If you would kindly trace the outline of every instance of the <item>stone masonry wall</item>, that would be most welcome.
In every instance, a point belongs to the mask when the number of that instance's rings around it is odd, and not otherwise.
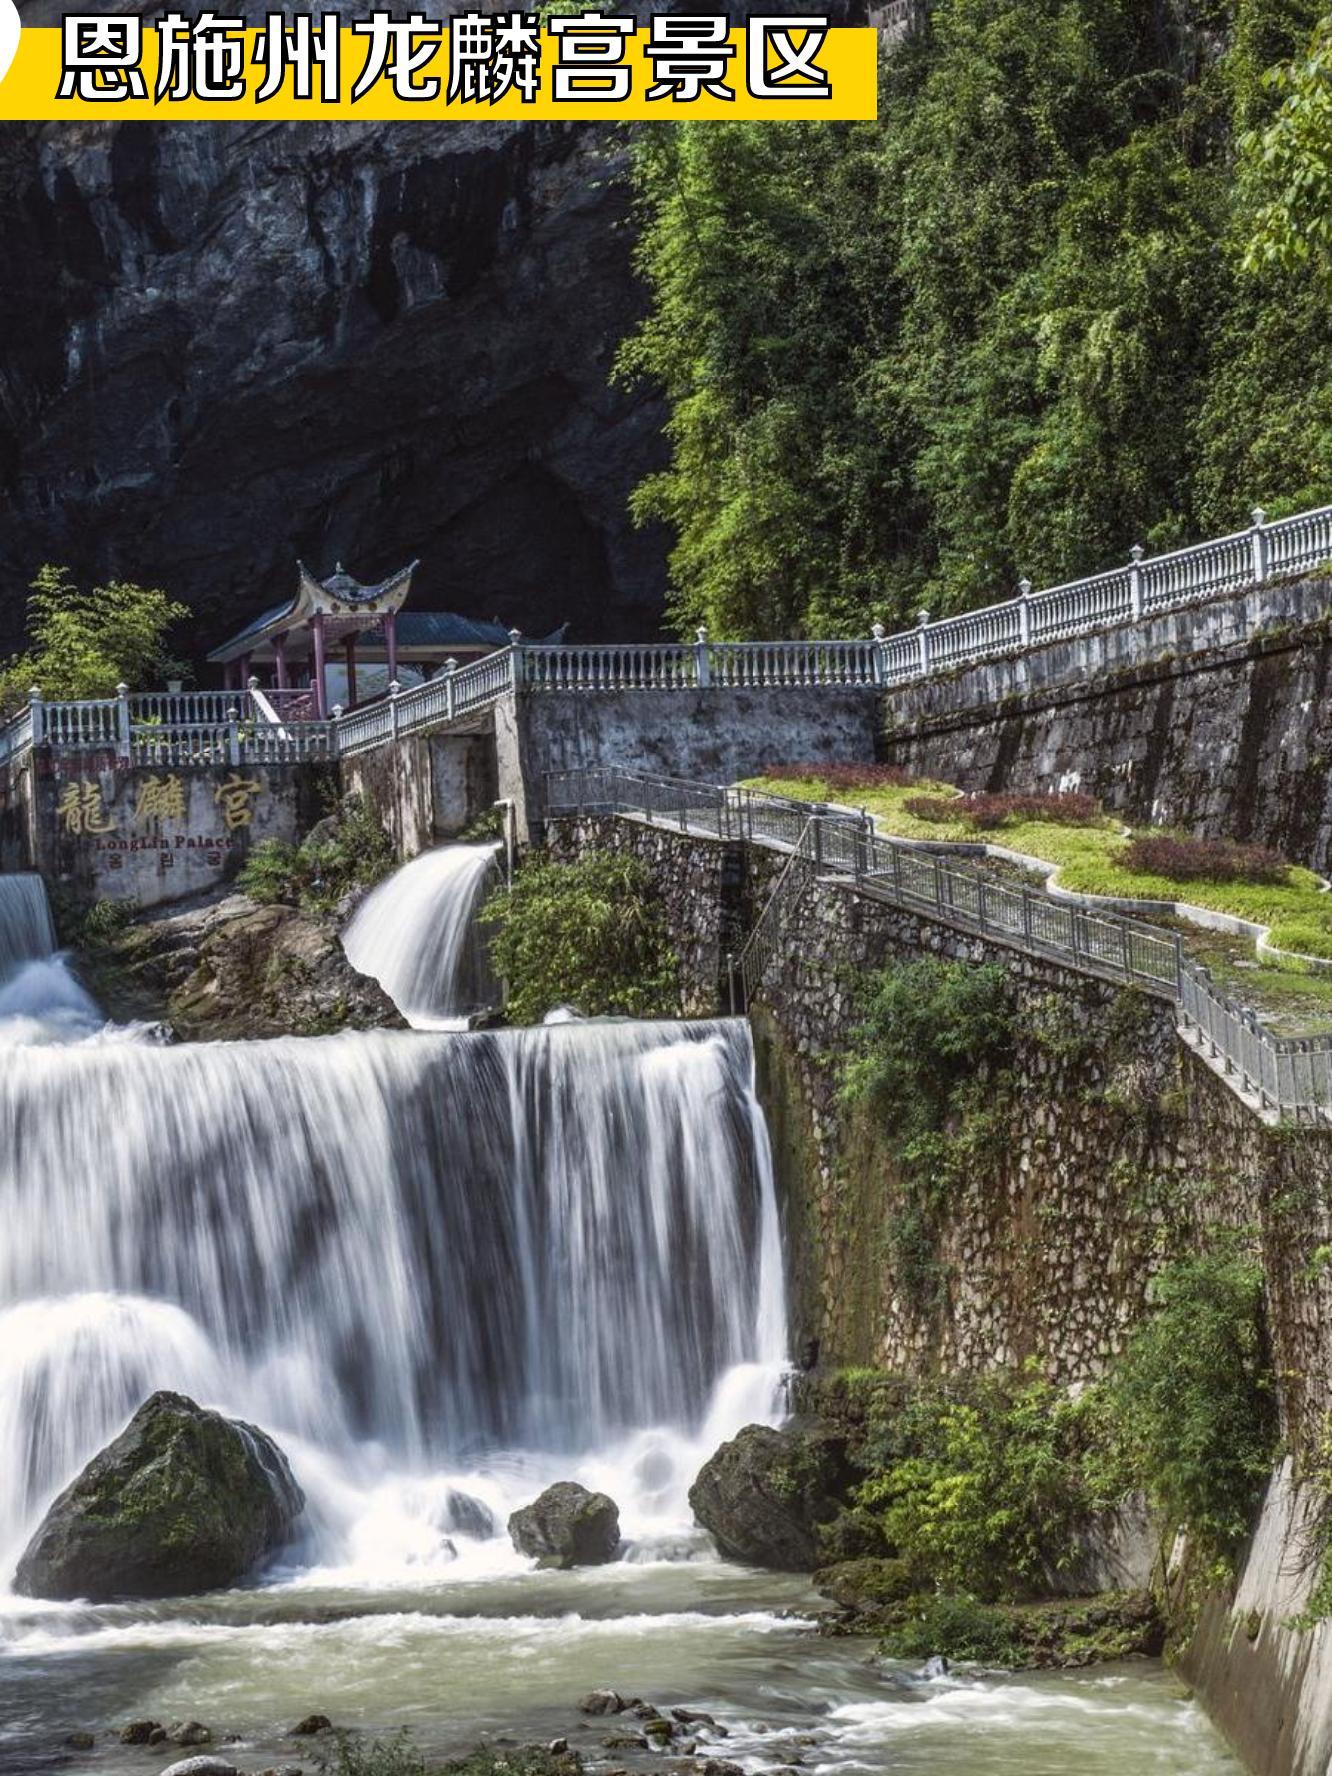
[[[1293,1445],[1310,1447],[1332,1402],[1332,1284],[1313,1258],[1332,1238],[1332,1135],[1276,1130],[1261,1122],[1175,1035],[1172,1008],[919,918],[809,873],[780,956],[751,1009],[759,1086],[768,1119],[785,1223],[796,1347],[829,1364],[872,1362],[907,1371],[984,1368],[1040,1355],[1068,1382],[1097,1375],[1143,1313],[1151,1274],[1224,1227],[1242,1236],[1263,1255],[1284,1427]],[[896,1272],[892,1226],[903,1195],[888,1136],[867,1108],[849,1113],[838,1097],[841,1067],[868,975],[888,962],[924,955],[1003,964],[1015,988],[1018,1036],[1000,1124],[949,1208],[938,1251],[945,1286],[938,1306],[917,1305]],[[617,818],[552,821],[547,841],[562,858],[595,844],[630,850],[652,869],[681,959],[690,1014],[725,1012],[725,961],[754,920],[784,859]]]
[[[1036,650],[1022,660],[991,663],[885,695],[884,759],[922,776],[938,778],[968,790],[1013,791],[1082,789],[1131,820],[1180,826],[1201,834],[1261,842],[1321,871],[1332,865],[1332,648],[1327,621],[1328,580],[1319,578],[1286,589],[1293,620],[1272,622],[1252,639],[1224,639],[1230,628],[1218,626],[1216,644],[1202,653],[1164,646],[1121,660],[1108,645],[1119,630],[1080,646],[1088,655],[1080,671],[1069,671],[1076,644]]]

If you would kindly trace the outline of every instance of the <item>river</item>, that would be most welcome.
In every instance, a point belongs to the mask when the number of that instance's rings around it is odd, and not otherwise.
[[[165,1045],[148,1029],[108,1028],[54,947],[39,884],[0,877],[0,1767],[86,1776],[160,1768],[161,1752],[121,1746],[111,1729],[132,1718],[203,1720],[243,1771],[313,1761],[289,1729],[312,1711],[380,1735],[406,1724],[426,1751],[465,1751],[482,1736],[568,1740],[599,1768],[664,1768],[662,1757],[603,1745],[633,1720],[581,1716],[577,1698],[595,1687],[712,1713],[727,1733],[702,1733],[697,1750],[763,1770],[1058,1775],[1157,1771],[1209,1776],[1236,1769],[1201,1715],[1165,1673],[1147,1664],[1039,1679],[921,1671],[876,1661],[868,1643],[819,1637],[807,1582],[724,1564],[691,1521],[686,1490],[703,1458],[744,1423],[781,1419],[787,1339],[778,1212],[746,1025],[559,1022],[534,1030],[441,1033],[475,991],[458,987],[469,933],[452,900],[475,894],[491,860],[477,853],[406,870],[379,898],[387,948],[431,895],[453,935],[423,981],[398,959],[385,973],[408,998],[416,1030],[255,1043]],[[308,1499],[300,1542],[252,1586],[163,1604],[53,1605],[18,1598],[7,1588],[14,1562],[50,1500],[153,1389],[167,1387],[263,1425],[285,1448]],[[508,1544],[506,1517],[554,1478],[606,1489],[619,1503],[626,1546],[614,1566],[573,1573],[537,1573]],[[91,1752],[64,1744],[80,1730],[97,1735]]]

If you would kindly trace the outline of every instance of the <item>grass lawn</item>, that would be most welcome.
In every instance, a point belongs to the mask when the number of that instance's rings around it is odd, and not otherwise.
[[[860,788],[834,787],[818,777],[750,779],[745,786],[802,800],[829,801],[867,809],[886,834],[908,838],[995,843],[1060,866],[1059,885],[1078,892],[1126,898],[1186,902],[1273,927],[1271,941],[1279,948],[1332,958],[1332,894],[1322,892],[1314,872],[1290,865],[1284,881],[1273,883],[1176,879],[1133,871],[1120,861],[1128,845],[1120,820],[1101,813],[1077,825],[1037,819],[1020,819],[980,832],[964,820],[924,820],[911,813],[905,804],[916,797],[957,795],[950,786],[922,781],[905,786],[877,784]]]

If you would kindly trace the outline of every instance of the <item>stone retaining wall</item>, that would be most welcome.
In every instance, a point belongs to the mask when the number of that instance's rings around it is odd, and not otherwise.
[[[1284,1426],[1293,1443],[1312,1443],[1332,1402],[1332,1286],[1310,1259],[1331,1237],[1332,1135],[1271,1129],[1177,1039],[1171,1007],[899,910],[806,870],[806,892],[787,922],[787,940],[751,1010],[759,1077],[784,1207],[797,1337],[830,1364],[873,1362],[908,1370],[985,1367],[1039,1355],[1070,1382],[1096,1375],[1142,1315],[1151,1274],[1218,1226],[1241,1232],[1264,1254]],[[839,1103],[840,1070],[868,976],[887,963],[926,955],[1002,964],[1014,985],[1018,1036],[1000,1124],[950,1209],[938,1252],[946,1282],[938,1309],[915,1305],[897,1273],[890,1228],[903,1197],[889,1138],[869,1111]],[[593,845],[633,851],[653,872],[682,965],[685,1007],[694,1016],[727,1010],[727,956],[739,948],[785,858],[613,817],[550,822],[548,843],[561,858]]]
[[[1198,652],[1171,642],[1171,618],[1156,619],[1160,644],[1117,653],[1113,644],[1121,631],[981,666],[886,694],[884,758],[921,776],[939,778],[967,790],[1016,791],[1081,789],[1132,820],[1182,826],[1197,833],[1269,844],[1295,860],[1323,870],[1332,860],[1332,650],[1327,621],[1330,581],[1316,578],[1222,601],[1214,606],[1234,620],[1216,623],[1211,648]],[[1266,620],[1252,636],[1245,622]]]

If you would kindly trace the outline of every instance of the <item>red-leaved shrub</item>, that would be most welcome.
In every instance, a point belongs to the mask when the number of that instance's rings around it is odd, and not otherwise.
[[[1268,848],[1221,839],[1200,839],[1162,834],[1141,834],[1132,840],[1119,859],[1123,866],[1136,872],[1178,880],[1197,880],[1275,885],[1286,881],[1291,865],[1276,852]]]
[[[918,780],[900,767],[886,765],[809,763],[805,764],[767,764],[761,774],[771,780],[816,780],[840,789],[868,789],[882,787],[908,787]]]
[[[976,831],[993,830],[1028,820],[1073,825],[1087,824],[1100,813],[1100,805],[1093,797],[1078,793],[1063,792],[1047,794],[974,794],[954,799],[926,795],[909,798],[904,805],[909,814],[928,822],[962,822]]]
[[[909,815],[924,822],[935,823],[954,821],[961,817],[965,804],[961,798],[923,795],[908,797],[903,805]]]

